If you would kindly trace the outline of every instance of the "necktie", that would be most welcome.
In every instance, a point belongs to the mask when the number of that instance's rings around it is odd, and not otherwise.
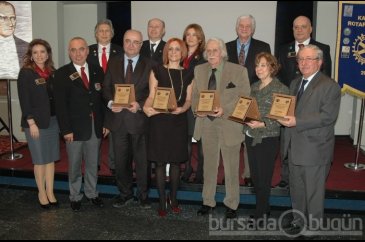
[[[208,90],[216,90],[216,78],[215,73],[217,69],[215,68],[213,70],[212,68],[212,72],[211,75],[209,79],[208,88]]]
[[[151,52],[150,50],[151,56],[154,54],[154,46],[157,44],[151,44]]]
[[[81,67],[81,77],[86,88],[87,89],[89,89],[89,81],[85,72],[85,67]]]
[[[126,73],[126,83],[129,84],[132,82],[133,67],[132,66],[133,61],[132,59],[128,59],[128,63]]]
[[[238,57],[239,63],[240,65],[244,66],[245,64],[245,53],[244,49],[245,45],[243,43],[241,46],[240,52]]]
[[[299,90],[297,94],[297,103],[298,103],[301,97],[304,92],[304,88],[308,81],[308,80],[303,79],[302,83]]]
[[[303,48],[304,46],[304,44],[298,44],[299,49]]]
[[[101,59],[102,63],[102,68],[105,74],[107,67],[107,60],[106,51],[106,47],[103,47],[102,50],[102,55]]]

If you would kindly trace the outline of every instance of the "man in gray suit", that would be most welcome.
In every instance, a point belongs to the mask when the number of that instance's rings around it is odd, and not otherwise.
[[[290,191],[292,202],[292,207],[302,213],[306,219],[315,219],[321,224],[324,211],[325,184],[333,158],[333,154],[335,141],[334,130],[335,123],[338,115],[340,104],[341,94],[339,85],[332,79],[320,71],[321,66],[323,62],[323,51],[318,47],[314,45],[308,45],[303,47],[299,50],[297,58],[298,64],[302,77],[295,79],[291,82],[290,89],[291,95],[297,95],[297,102],[294,116],[285,116],[286,120],[279,120],[280,123],[285,126],[284,139],[284,154],[289,156],[289,179]],[[306,226],[302,216],[298,213],[294,213],[294,217],[290,229],[299,231]]]
[[[208,89],[218,91],[220,98],[220,107],[216,109],[214,114],[208,115],[198,115],[196,121],[194,137],[197,141],[202,138],[203,150],[205,160],[203,169],[204,173],[203,196],[203,205],[198,211],[198,215],[206,215],[212,212],[216,205],[215,198],[218,167],[221,153],[223,158],[225,177],[226,198],[223,201],[226,207],[226,218],[235,218],[237,215],[236,211],[239,204],[239,166],[240,148],[244,138],[241,124],[229,120],[228,118],[232,113],[239,96],[248,96],[250,93],[250,85],[246,67],[236,64],[227,62],[227,53],[225,43],[220,39],[212,38],[207,41],[204,57],[209,62],[195,67],[192,106],[194,109],[198,104],[200,92]]]

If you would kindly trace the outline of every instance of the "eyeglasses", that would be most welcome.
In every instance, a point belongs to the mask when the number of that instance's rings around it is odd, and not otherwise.
[[[134,40],[134,41],[127,39],[125,39],[124,42],[126,45],[132,45],[137,46],[141,44],[143,43],[140,41],[138,41]]]
[[[319,58],[318,57],[314,58],[310,58],[308,57],[306,58],[297,58],[297,61],[298,63],[309,62],[317,60],[319,60]]]
[[[8,22],[6,21],[15,22],[16,20],[16,16],[9,16],[11,17],[8,16],[0,15],[0,22]]]

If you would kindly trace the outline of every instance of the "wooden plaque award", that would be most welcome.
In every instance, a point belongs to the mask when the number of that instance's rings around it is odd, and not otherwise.
[[[273,100],[270,112],[267,116],[269,118],[278,120],[280,119],[284,120],[284,116],[294,116],[296,100],[296,98],[297,97],[288,95],[275,93],[273,95]]]
[[[114,102],[112,106],[130,107],[131,102],[134,102],[135,100],[135,95],[134,84],[115,84],[115,89]]]
[[[174,90],[173,88],[169,88],[157,87],[156,90],[155,95],[152,106],[155,110],[160,112],[167,113],[171,112],[177,108],[177,103]]]
[[[201,91],[199,95],[199,99],[198,104],[195,111],[198,114],[206,115],[208,114],[212,114],[216,113],[214,111],[215,109],[220,107],[220,101],[218,92],[214,90],[203,90],[205,91]]]
[[[260,121],[260,114],[259,112],[257,103],[255,98],[247,97],[242,97],[244,96],[240,97],[231,116],[229,116],[229,119],[236,122],[242,123],[249,122],[252,120]]]

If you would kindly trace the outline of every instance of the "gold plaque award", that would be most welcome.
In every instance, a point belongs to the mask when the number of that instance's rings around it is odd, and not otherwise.
[[[171,112],[177,108],[177,104],[174,89],[170,88],[157,87],[156,90],[155,95],[152,106],[155,110],[160,112],[167,113]]]
[[[297,97],[288,95],[275,93],[273,95],[273,99],[271,108],[270,112],[267,116],[268,118],[275,119],[285,119],[282,117],[287,116],[293,116],[295,111],[295,108],[296,98]]]
[[[259,121],[260,119],[260,114],[259,112],[257,103],[255,99],[250,97],[240,97],[231,116],[229,116],[229,119],[233,121],[241,123],[250,122],[251,120],[255,120]]]
[[[199,99],[198,104],[196,108],[196,113],[201,114],[212,114],[216,113],[214,111],[215,109],[220,107],[220,103],[219,96],[218,92],[217,92],[213,90],[203,90],[205,91],[201,91],[199,95]]]
[[[115,90],[114,101],[113,106],[130,107],[130,104],[135,101],[135,95],[134,84],[115,84]]]

